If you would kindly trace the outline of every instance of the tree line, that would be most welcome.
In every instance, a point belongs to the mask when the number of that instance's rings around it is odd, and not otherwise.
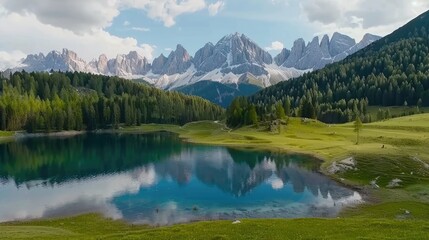
[[[201,98],[188,96],[175,92],[166,92],[152,87],[116,77],[105,76],[74,72],[43,72],[35,73],[17,72],[7,77],[0,77],[0,130],[26,130],[30,132],[41,131],[86,130],[93,130],[103,128],[117,128],[121,125],[131,126],[147,123],[182,124],[193,121],[206,120],[217,120],[223,117],[224,109]]]

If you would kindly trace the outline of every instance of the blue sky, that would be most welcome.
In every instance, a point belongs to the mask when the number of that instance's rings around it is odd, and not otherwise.
[[[28,54],[45,53],[54,50],[61,51],[64,47],[74,51],[86,61],[96,58],[101,54],[106,54],[110,59],[133,50],[150,60],[162,53],[166,55],[178,44],[182,44],[192,55],[208,41],[215,43],[225,35],[236,32],[244,33],[273,55],[281,51],[282,47],[291,48],[294,40],[301,37],[308,42],[315,36],[340,32],[348,35],[359,41],[365,33],[369,33],[384,36],[429,9],[429,0],[273,0],[60,0],[0,0],[0,32],[4,37],[0,37],[0,70],[15,66]]]
[[[189,52],[193,54],[207,42],[211,42],[215,43],[225,35],[236,32],[243,33],[248,36],[262,47],[270,46],[273,41],[281,41],[288,49],[299,36],[310,41],[316,31],[310,25],[306,26],[299,18],[299,8],[298,4],[290,5],[284,3],[267,3],[263,1],[253,0],[247,1],[243,0],[227,1],[223,8],[214,16],[210,16],[207,11],[201,11],[191,14],[185,14],[176,18],[176,24],[170,27],[165,27],[163,22],[151,19],[140,10],[136,9],[130,9],[122,11],[121,13],[106,30],[115,35],[123,37],[133,36],[141,42],[149,43],[156,46],[155,52],[159,54],[162,53],[166,54],[180,42]],[[274,54],[280,50],[275,50]]]

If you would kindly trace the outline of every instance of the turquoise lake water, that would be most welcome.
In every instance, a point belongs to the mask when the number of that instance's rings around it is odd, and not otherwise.
[[[311,157],[299,155],[292,155],[191,144],[181,141],[176,135],[167,133],[156,133],[144,135],[124,134],[88,134],[65,138],[53,137],[27,138],[0,145],[0,221],[61,217],[92,212],[96,212],[114,219],[121,219],[138,224],[165,225],[202,220],[254,218],[335,217],[343,207],[361,202],[362,198],[358,193],[339,184],[318,172],[320,161]]]

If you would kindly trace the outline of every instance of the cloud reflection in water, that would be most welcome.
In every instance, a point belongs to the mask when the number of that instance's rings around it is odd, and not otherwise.
[[[3,180],[0,189],[0,221],[7,221],[34,218],[57,217],[93,212],[99,212],[110,218],[118,219],[122,218],[132,222],[156,225],[164,225],[183,222],[212,219],[298,217],[334,217],[343,206],[363,201],[358,193],[344,187],[315,171],[319,167],[317,161],[308,157],[294,155],[290,156],[250,151],[243,151],[219,147],[210,147],[187,144],[172,140],[173,136],[159,136],[155,134],[128,140],[106,139],[107,146],[102,146],[103,152],[107,149],[116,149],[128,141],[135,143],[135,148],[127,149],[122,151],[141,151],[140,158],[126,152],[130,167],[116,172],[102,169],[103,164],[121,165],[124,159],[118,159],[120,155],[104,153],[102,159],[98,159],[94,153],[92,160],[77,168],[86,170],[84,175],[80,169],[77,173],[54,178],[59,180],[51,180],[61,172],[67,172],[68,161],[75,161],[67,158],[42,178],[27,178],[17,181],[13,174],[8,173],[8,180]],[[94,164],[99,163],[97,169],[92,171],[85,164]],[[34,174],[21,174],[18,167],[14,174],[25,176]],[[163,149],[156,149],[157,144],[162,144]],[[14,160],[19,160],[20,156],[13,156]],[[118,138],[115,134],[107,138]],[[5,149],[0,147],[0,153]],[[87,174],[94,171],[94,175]]]

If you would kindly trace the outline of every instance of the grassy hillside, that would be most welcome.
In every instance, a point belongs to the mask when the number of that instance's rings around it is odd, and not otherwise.
[[[295,219],[291,220],[283,219],[261,220],[248,219],[234,225],[229,221],[203,222],[173,226],[169,227],[153,228],[145,226],[134,226],[118,221],[107,220],[97,215],[87,215],[64,219],[18,223],[0,224],[0,229],[3,238],[8,239],[152,239],[237,239],[265,239],[269,240],[282,239],[429,239],[427,216],[421,211],[429,211],[429,206],[421,204],[414,206],[423,217],[407,219],[394,219],[366,217],[356,217],[332,219]],[[371,207],[368,211],[373,210],[377,212],[377,208]]]

